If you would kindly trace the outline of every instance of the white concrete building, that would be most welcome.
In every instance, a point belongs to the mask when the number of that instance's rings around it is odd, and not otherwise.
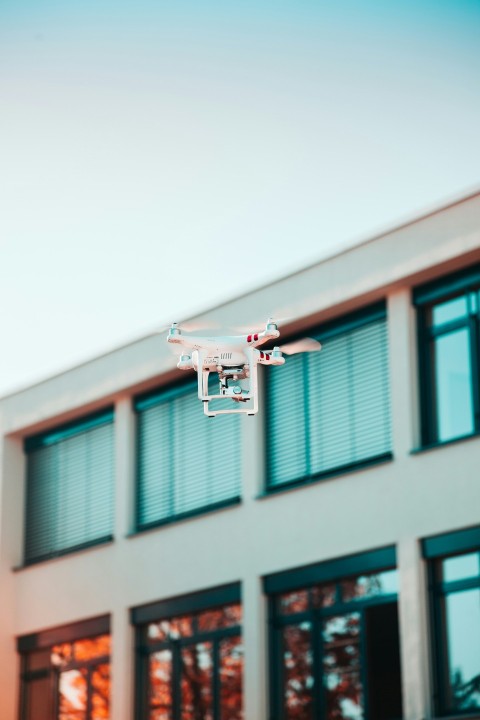
[[[260,412],[254,417],[205,418],[189,377],[179,372],[163,337],[148,336],[0,400],[1,458],[0,575],[0,720],[208,720],[419,719],[480,715],[480,196],[479,192],[202,314],[228,325],[264,319],[273,312],[295,317],[281,337],[309,334],[323,340],[322,353],[290,357],[284,367],[263,369]]]

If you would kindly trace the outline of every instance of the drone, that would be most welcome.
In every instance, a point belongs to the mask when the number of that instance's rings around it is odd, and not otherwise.
[[[264,331],[232,336],[204,337],[183,333],[177,322],[172,324],[167,333],[167,342],[182,347],[177,366],[181,370],[193,370],[197,371],[198,387],[198,398],[203,402],[204,414],[210,418],[222,414],[245,413],[251,416],[258,412],[258,382],[257,373],[258,365],[279,366],[285,363],[284,354],[290,355],[302,352],[320,351],[322,344],[311,338],[305,338],[280,346],[274,346],[272,350],[267,351],[257,349],[268,341],[276,340],[280,335],[276,321],[272,318],[268,318]],[[209,386],[209,373],[216,373],[218,377],[218,392],[212,393]],[[214,403],[215,409],[210,406],[211,401],[222,401]],[[217,409],[219,404],[223,409]]]

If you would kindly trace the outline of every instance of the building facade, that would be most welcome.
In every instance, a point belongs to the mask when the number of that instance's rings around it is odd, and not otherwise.
[[[475,194],[198,316],[229,325],[266,318],[274,312],[295,318],[285,330],[287,339],[306,334],[322,340],[323,352],[289,357],[284,367],[261,369],[259,415],[205,418],[192,376],[180,373],[163,337],[151,335],[0,400],[1,458],[0,573],[0,717],[4,720],[284,720],[414,720],[480,716],[480,194]]]

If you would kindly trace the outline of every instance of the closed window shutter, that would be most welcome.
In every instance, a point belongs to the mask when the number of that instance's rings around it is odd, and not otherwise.
[[[305,368],[306,356],[302,354],[287,357],[284,366],[267,368],[269,389],[267,402],[270,477],[273,484],[281,484],[296,480],[308,474],[306,447],[305,396]]]
[[[273,486],[320,475],[336,469],[386,455],[391,452],[391,432],[387,326],[385,317],[376,318],[343,331],[339,330],[322,339],[323,347],[321,352],[288,358],[284,368],[280,368],[268,379],[269,447],[269,484]]]
[[[196,385],[190,384],[137,402],[138,424],[138,495],[137,520],[139,529],[207,508],[238,499],[240,495],[241,472],[240,457],[240,428],[239,417],[235,415],[218,416],[213,420],[204,416],[197,395]]]
[[[60,430],[28,443],[27,505],[25,559],[27,563],[56,556],[68,551],[111,538],[113,526],[114,462],[114,437],[113,416],[110,414],[69,428],[64,433]]]

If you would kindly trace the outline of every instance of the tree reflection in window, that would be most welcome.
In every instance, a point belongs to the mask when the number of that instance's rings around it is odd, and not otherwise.
[[[396,596],[398,579],[396,569],[344,578],[338,581],[299,588],[277,595],[272,603],[275,653],[273,666],[277,675],[275,684],[273,716],[286,720],[366,720],[381,720],[402,716],[398,626]]]
[[[30,653],[24,658],[25,670],[23,677],[25,692],[25,709],[27,720],[110,720],[110,636],[106,634],[90,638],[80,639],[72,642],[56,644],[44,650]],[[45,679],[40,692],[37,678],[41,675]],[[58,710],[54,716],[54,707]]]
[[[240,634],[242,617],[241,604],[232,604],[182,616],[162,619],[143,626],[140,632],[148,660],[147,664],[145,716],[149,720],[243,720],[242,699],[243,651]]]
[[[360,652],[359,648],[360,634],[360,616],[358,612],[330,618],[323,625],[323,682],[325,690],[327,710],[326,717],[330,720],[356,720],[363,717],[363,689],[360,679]]]

